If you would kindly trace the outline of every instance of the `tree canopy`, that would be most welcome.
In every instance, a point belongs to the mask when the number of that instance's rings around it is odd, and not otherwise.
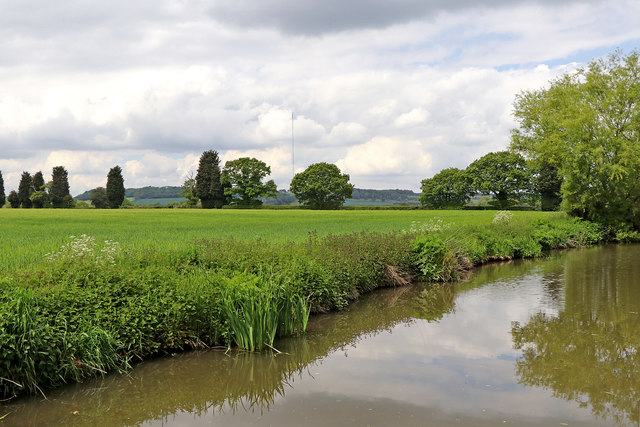
[[[545,162],[557,167],[559,176],[564,179],[561,189],[564,209],[574,215],[610,226],[640,228],[640,58],[637,50],[624,57],[618,50],[607,58],[594,61],[573,73],[566,74],[551,83],[549,88],[524,92],[517,96],[514,106],[514,115],[520,127],[512,131],[512,148],[526,155],[535,161]]]
[[[111,168],[107,176],[106,192],[109,208],[115,209],[121,206],[125,197],[125,193],[124,180],[122,174],[122,169],[118,166]]]
[[[277,192],[277,187],[273,180],[263,182],[264,178],[272,173],[270,167],[263,162],[255,158],[244,157],[231,161],[226,162],[222,176],[222,183],[227,185],[224,191],[226,195],[232,197],[232,203],[244,206],[257,206],[263,204],[259,197],[275,197]]]
[[[489,153],[469,165],[466,170],[467,175],[472,179],[472,186],[477,192],[485,194],[492,194],[495,198],[494,203],[499,209],[504,209],[515,204],[521,197],[530,191],[531,182],[531,174],[527,168],[525,160],[521,155],[507,151]]]
[[[106,209],[110,207],[110,205],[108,197],[107,192],[104,187],[98,187],[92,190],[91,189],[90,198],[91,204],[98,209]]]
[[[441,171],[429,179],[422,180],[421,185],[422,193],[419,198],[420,203],[425,207],[431,209],[459,208],[465,205],[473,194],[472,181],[465,172],[456,168],[449,168]]]
[[[305,171],[295,175],[290,186],[290,190],[302,205],[315,209],[336,209],[340,207],[346,199],[351,197],[353,189],[353,185],[349,183],[349,175],[341,173],[340,169],[335,165],[322,162],[310,165]]]
[[[12,190],[7,197],[7,200],[10,204],[11,208],[19,208],[20,206],[20,200],[18,194],[15,190]]]
[[[199,165],[196,176],[196,194],[201,201],[203,208],[221,208],[225,203],[226,199],[223,186],[221,182],[221,169],[220,169],[218,153],[214,150],[204,151],[200,158]]]

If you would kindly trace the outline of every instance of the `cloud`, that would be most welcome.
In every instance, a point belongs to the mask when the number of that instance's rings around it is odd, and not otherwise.
[[[337,161],[337,165],[342,171],[350,174],[367,176],[372,175],[381,176],[394,175],[399,173],[409,175],[414,175],[430,168],[431,164],[431,155],[426,152],[422,143],[416,140],[407,140],[384,137],[376,137],[363,144],[355,146],[349,149],[345,157]]]
[[[466,9],[492,9],[522,3],[529,3],[525,1],[501,0],[486,0],[482,1],[468,0],[433,0],[429,1],[419,0],[379,0],[375,2],[364,0],[326,0],[322,2],[311,0],[276,0],[262,3],[245,0],[218,0],[211,5],[210,12],[212,17],[221,22],[230,23],[242,27],[270,27],[286,33],[311,36],[344,31],[386,27],[427,18],[431,18],[445,12],[455,12]],[[536,3],[557,4],[551,0],[540,1]]]

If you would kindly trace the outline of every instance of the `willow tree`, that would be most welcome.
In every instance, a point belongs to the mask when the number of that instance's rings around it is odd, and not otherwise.
[[[607,58],[594,61],[572,73],[568,73],[551,82],[548,88],[524,92],[517,96],[514,106],[514,115],[520,127],[512,131],[512,148],[524,154],[535,162],[545,163],[557,167],[559,176],[563,179],[561,191],[563,209],[574,215],[614,227],[631,227],[640,230],[640,59],[637,50],[625,57],[618,50]]]

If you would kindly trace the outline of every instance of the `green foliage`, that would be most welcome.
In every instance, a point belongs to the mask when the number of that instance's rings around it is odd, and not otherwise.
[[[222,175],[222,183],[227,185],[224,191],[225,195],[231,197],[232,203],[243,206],[258,206],[262,204],[260,197],[276,197],[277,187],[273,180],[268,181],[263,183],[264,178],[271,173],[271,168],[259,159],[245,157],[226,162]]]
[[[124,180],[122,176],[122,169],[118,166],[111,168],[107,176],[106,195],[108,202],[108,207],[112,209],[118,209],[122,204],[125,197],[125,193]]]
[[[90,191],[90,201],[93,206],[98,209],[107,209],[109,206],[109,201],[107,195],[107,191],[102,187],[98,187]]]
[[[425,207],[429,209],[453,209],[462,207],[469,201],[474,192],[472,185],[472,181],[466,173],[456,168],[449,168],[441,171],[430,179],[426,179],[421,182],[421,194],[419,198],[420,203]]]
[[[12,209],[13,208],[19,208],[20,206],[20,199],[18,193],[14,190],[12,190],[9,194],[7,198],[7,200],[10,204]]]
[[[219,209],[225,204],[226,200],[224,192],[224,188],[221,181],[221,170],[220,170],[218,153],[213,150],[203,152],[200,158],[199,165],[196,176],[196,194],[200,199],[203,208],[208,209],[215,208]]]
[[[500,152],[492,152],[476,160],[467,167],[466,172],[472,180],[472,185],[477,192],[494,195],[496,208],[505,209],[516,204],[519,199],[530,191],[530,186],[531,174],[527,169],[525,160],[521,155],[505,151]]]
[[[353,185],[349,183],[349,174],[341,174],[338,167],[332,164],[324,163],[317,163],[309,166],[304,172],[296,174],[293,179],[290,186],[290,190],[302,205],[315,209],[337,209],[343,204],[346,199],[351,197],[353,189]]]
[[[4,206],[4,205],[6,202],[6,197],[5,193],[4,182],[1,170],[0,172],[0,207]]]
[[[49,198],[49,194],[46,192],[47,188],[41,171],[38,171],[33,177],[32,182],[32,186],[34,191],[30,197],[32,204],[33,208],[41,208],[50,206]]]
[[[544,211],[554,211],[559,209],[562,200],[561,193],[561,188],[563,179],[558,173],[557,167],[547,163],[535,168],[533,180],[533,187],[535,191],[540,198],[541,204],[541,209]]]
[[[517,97],[514,105],[515,115],[520,127],[512,131],[512,148],[524,153],[536,161],[548,163],[558,168],[559,174],[564,180],[561,190],[563,201],[563,209],[571,214],[616,228],[627,226],[640,230],[640,54],[636,50],[626,57],[617,51],[605,59],[595,61],[571,74],[567,74],[552,82],[548,88],[536,91],[524,92]]]
[[[198,198],[196,194],[197,190],[196,189],[196,180],[192,173],[192,171],[184,182],[179,193],[179,195],[187,199],[185,203],[187,207],[193,207],[197,206]]]
[[[19,183],[18,194],[20,202],[20,206],[23,208],[32,208],[32,203],[30,198],[33,193],[32,176],[27,172],[23,172]]]
[[[415,264],[423,278],[429,281],[449,281],[454,275],[457,264],[455,254],[441,238],[430,234],[418,236],[413,244],[412,249]]]
[[[72,207],[72,202],[73,200],[70,195],[69,191],[68,172],[63,166],[57,166],[53,168],[52,175],[52,180],[51,187],[49,191],[50,200],[54,208],[68,208]]]

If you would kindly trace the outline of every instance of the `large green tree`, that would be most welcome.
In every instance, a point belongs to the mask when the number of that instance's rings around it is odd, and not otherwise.
[[[564,180],[561,189],[564,209],[574,215],[615,227],[625,226],[640,229],[640,58],[637,50],[624,57],[618,50],[607,58],[593,61],[585,67],[556,79],[545,89],[524,92],[517,96],[514,106],[514,115],[519,124],[518,128],[512,131],[512,148],[523,153],[535,161],[545,162],[557,167],[559,174]]]
[[[277,192],[277,187],[273,180],[263,182],[264,178],[272,173],[270,167],[265,163],[255,158],[246,157],[226,162],[222,176],[222,183],[228,185],[225,189],[225,195],[230,196],[233,204],[246,207],[257,206],[263,204],[259,197],[275,197]]]
[[[530,191],[531,183],[531,173],[527,168],[525,159],[519,154],[507,151],[489,153],[469,165],[466,170],[467,175],[472,179],[472,185],[475,191],[484,194],[490,194],[494,196],[493,204],[500,209],[505,209],[515,204]]]
[[[34,191],[30,197],[32,204],[34,208],[41,208],[49,206],[49,197],[43,175],[41,171],[39,171],[33,175],[32,184]]]
[[[91,190],[90,194],[89,199],[92,205],[97,209],[106,209],[110,207],[109,199],[108,198],[107,191],[102,187],[98,187],[92,190]]]
[[[32,208],[32,203],[30,198],[33,193],[33,186],[32,179],[31,175],[27,172],[23,172],[20,180],[18,190],[18,194],[20,202],[20,206],[23,208]]]
[[[5,193],[4,182],[1,170],[0,173],[0,208],[3,207],[6,202],[6,197]]]
[[[55,208],[68,208],[73,206],[73,200],[69,192],[68,171],[62,166],[57,166],[53,168],[51,186],[49,194],[52,205]]]
[[[422,180],[421,185],[422,192],[419,198],[420,203],[425,207],[431,209],[460,208],[466,204],[474,193],[472,185],[472,181],[465,172],[456,168],[448,168],[441,171],[429,179]]]
[[[118,166],[111,168],[107,176],[106,193],[109,207],[113,209],[119,208],[123,203],[125,196],[125,191],[124,180],[122,174],[122,169]]]
[[[353,189],[353,185],[349,183],[349,175],[341,173],[340,169],[335,165],[322,162],[310,165],[305,171],[295,175],[290,186],[290,190],[302,205],[315,209],[337,209],[342,206],[345,200],[351,197]]]
[[[199,165],[196,176],[196,194],[201,201],[202,207],[207,209],[216,208],[220,208],[225,204],[226,200],[223,186],[221,182],[221,175],[220,162],[218,154],[215,150],[204,151],[200,158]]]

